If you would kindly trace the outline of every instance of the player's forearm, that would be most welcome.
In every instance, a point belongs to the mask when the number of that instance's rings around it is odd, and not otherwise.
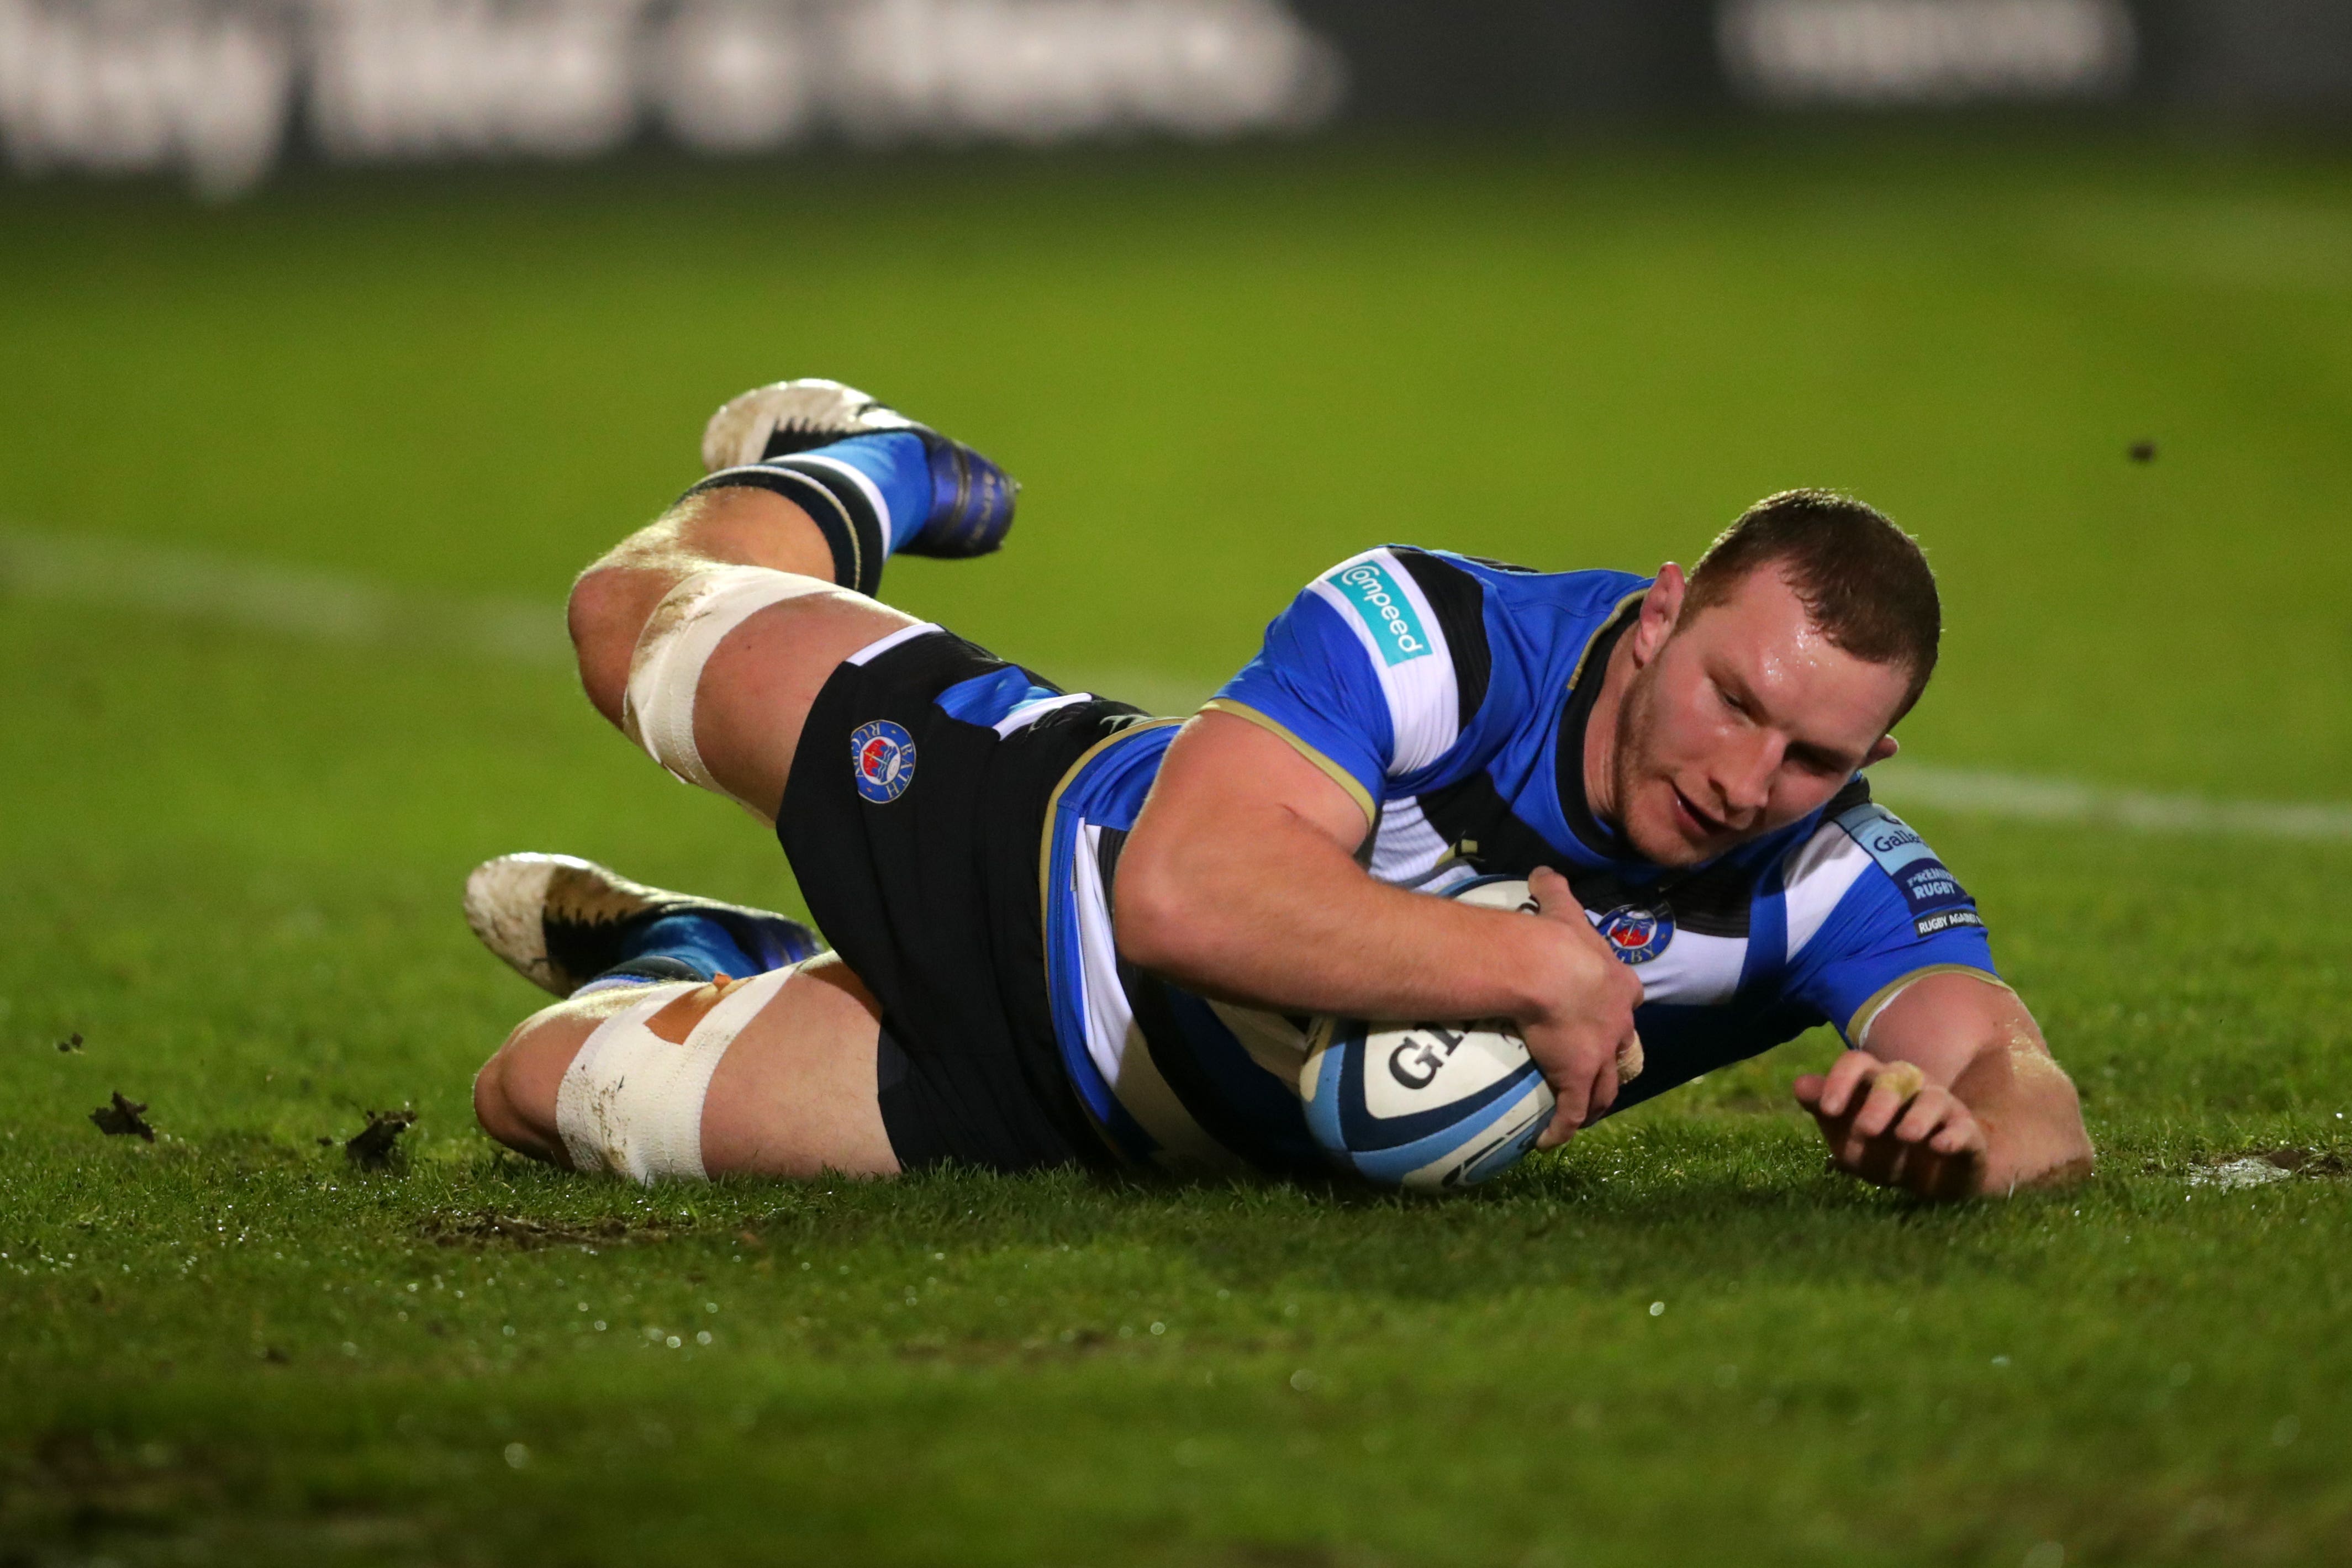
[[[2063,1070],[2046,1052],[2017,1043],[1988,1049],[1954,1084],[1954,1092],[1986,1131],[1986,1152],[1979,1191],[2000,1196],[2025,1186],[2063,1184],[2090,1175],[2095,1153],[2082,1118],[2078,1093]]]
[[[1260,821],[1130,841],[1118,876],[1116,922],[1121,951],[1131,961],[1205,995],[1271,1009],[1379,1018],[1524,1018],[1540,1006],[1537,978],[1558,969],[1557,936],[1526,917],[1437,900],[1379,883],[1316,829],[1268,813]]]

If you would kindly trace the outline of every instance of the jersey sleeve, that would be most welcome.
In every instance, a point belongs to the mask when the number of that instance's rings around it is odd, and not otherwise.
[[[1912,981],[1936,972],[1964,971],[2000,983],[1977,904],[1916,831],[1882,806],[1866,801],[1826,821],[1787,865],[1784,892],[1790,959],[1785,988],[1837,1027],[1850,1046],[1861,1047],[1877,1013]]]
[[[1443,559],[1402,547],[1386,547],[1352,558],[1308,585],[1269,626],[1262,650],[1206,706],[1258,724],[1284,738],[1339,782],[1372,820],[1391,779],[1427,775],[1454,750],[1466,723],[1464,669],[1483,671],[1486,653],[1476,580]]]

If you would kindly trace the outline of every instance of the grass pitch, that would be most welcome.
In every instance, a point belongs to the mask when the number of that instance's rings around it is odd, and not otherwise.
[[[635,1190],[560,1176],[494,1154],[469,1124],[468,1075],[535,996],[474,948],[455,908],[464,870],[503,849],[564,849],[719,896],[793,904],[779,854],[727,807],[673,786],[595,722],[562,671],[421,643],[310,642],[113,603],[103,575],[0,602],[0,1563],[1378,1563],[2325,1562],[2352,1553],[2347,977],[2352,845],[2180,837],[1912,812],[1986,908],[1997,952],[2083,1087],[2104,1167],[2077,1192],[1932,1211],[1828,1176],[1786,1083],[1834,1049],[1821,1033],[1622,1119],[1469,1197],[1440,1204],[1264,1186],[1178,1190],[1063,1176]],[[1559,567],[1685,559],[1747,500],[1792,483],[1849,486],[1925,536],[1947,583],[1946,668],[1902,738],[1925,760],[2236,798],[2342,799],[2351,768],[2352,199],[2340,158],[1979,141],[1520,152],[1490,148],[299,180],[228,210],[132,189],[0,188],[0,525],[312,569],[429,597],[558,600],[570,571],[687,483],[700,415],[754,381],[818,371],[866,383],[1002,457],[1029,486],[1013,548],[988,562],[894,567],[892,597],[1053,674],[1147,695],[1213,685],[1300,580],[1365,542],[1398,537]],[[389,1106],[419,1113],[401,1164],[364,1172],[326,1145]],[[2200,1184],[2216,1161],[2291,1149],[2297,1174],[2249,1190]],[[160,1136],[104,1138],[83,1118],[119,1089]]]

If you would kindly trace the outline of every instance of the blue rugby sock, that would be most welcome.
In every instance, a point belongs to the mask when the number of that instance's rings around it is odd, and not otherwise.
[[[903,431],[856,437],[799,455],[803,457],[830,457],[856,467],[871,480],[882,497],[887,509],[887,552],[894,553],[927,524],[933,502],[934,488],[926,445],[919,436]]]
[[[707,983],[721,973],[739,980],[781,967],[788,958],[768,963],[751,955],[719,920],[705,914],[684,912],[659,917],[629,935],[621,946],[621,961],[573,992],[574,996],[622,987],[689,980]]]
[[[921,436],[899,431],[856,436],[820,447],[717,472],[687,491],[689,496],[709,489],[734,486],[764,487],[797,504],[815,522],[832,551],[836,583],[870,595],[877,591],[884,561],[929,523],[935,492],[928,452]]]
[[[715,976],[691,964],[658,956],[625,961],[602,973],[570,994],[574,998],[610,989],[680,982],[709,983]]]

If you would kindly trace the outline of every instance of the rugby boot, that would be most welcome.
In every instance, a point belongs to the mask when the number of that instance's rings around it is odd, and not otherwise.
[[[482,943],[524,977],[558,997],[568,997],[589,981],[639,955],[649,926],[673,916],[692,915],[712,922],[763,972],[814,957],[824,949],[814,929],[781,915],[641,885],[592,862],[565,855],[524,852],[499,856],[476,867],[467,879],[464,901],[467,922]]]
[[[706,473],[772,460],[859,435],[902,432],[917,435],[924,445],[931,484],[931,504],[924,525],[897,549],[902,553],[951,559],[983,555],[998,549],[1012,527],[1019,486],[984,455],[884,405],[868,394],[829,379],[805,378],[761,386],[730,400],[708,421],[700,452]]]

